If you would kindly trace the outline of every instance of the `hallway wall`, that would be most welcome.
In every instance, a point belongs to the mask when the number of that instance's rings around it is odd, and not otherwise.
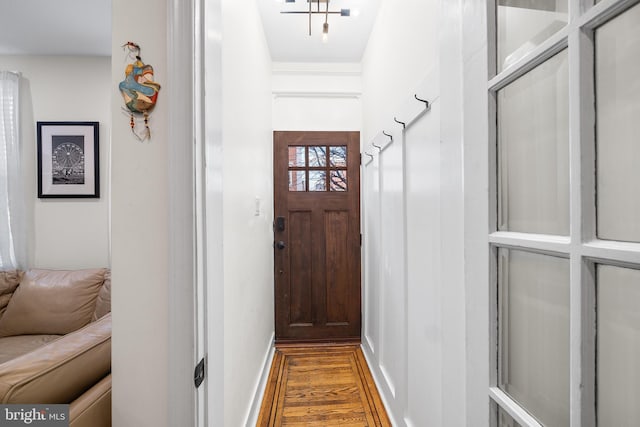
[[[464,200],[485,200],[486,180],[475,168],[465,171],[464,58],[467,39],[463,38],[462,25],[465,16],[474,25],[484,10],[481,3],[473,0],[409,2],[401,9],[388,0],[383,0],[363,61],[363,117],[364,151],[374,156],[363,168],[364,232],[364,313],[363,346],[394,423],[399,426],[444,425],[449,426],[488,426],[488,403],[478,403],[488,391],[488,353],[472,353],[478,348],[467,345],[470,339],[475,343],[478,327],[487,330],[488,320],[467,330],[467,284],[473,279],[465,273],[465,242],[471,237],[477,240],[478,234],[466,234],[465,226],[470,223],[474,231],[486,231],[486,224],[469,219]],[[485,279],[477,278],[474,291],[476,297],[488,289]],[[479,392],[470,409],[465,398],[468,386]],[[430,111],[419,112],[423,108],[413,95],[431,101]],[[487,306],[481,306],[473,313],[475,322]],[[482,252],[485,248],[471,265],[483,265]],[[404,130],[394,119],[412,123]],[[484,331],[477,339],[488,339]],[[472,190],[464,192],[466,183]],[[392,140],[381,132],[393,135]],[[475,214],[481,220],[487,216]]]
[[[224,424],[220,422],[219,414],[213,414],[213,425],[238,426],[245,425],[266,357],[273,339],[273,237],[272,233],[273,209],[271,60],[255,0],[222,0],[222,100],[223,212],[224,330]],[[212,342],[212,346],[219,346],[220,342]],[[220,284],[212,282],[210,288]]]
[[[438,66],[439,1],[411,2],[399,9],[390,1],[383,1],[363,61],[364,150],[375,157],[370,162],[363,159],[364,255],[364,303],[363,346],[394,424],[400,426],[443,425],[442,406],[442,346],[440,256],[440,114]],[[421,116],[404,131],[392,118],[407,122],[422,105],[413,98],[414,93],[433,102],[431,110]],[[381,152],[370,144],[375,137],[375,145],[388,146]],[[393,142],[379,133],[383,130],[393,136]]]
[[[168,315],[169,299],[169,201],[168,146],[182,141],[170,141],[167,135],[168,121],[168,105],[165,88],[161,91],[150,121],[152,140],[139,142],[131,133],[127,116],[122,113],[123,101],[117,85],[124,77],[126,55],[121,46],[131,39],[142,47],[142,60],[154,66],[156,81],[163,85],[167,80],[167,44],[166,7],[159,7],[154,0],[132,2],[125,0],[112,0],[112,60],[111,83],[112,151],[111,212],[112,252],[112,305],[113,319],[112,342],[113,389],[112,394],[113,427],[133,427],[149,425],[167,427],[168,412],[173,403],[169,401],[168,374],[171,367],[168,361],[169,347]],[[158,25],[140,25],[140,16]]]

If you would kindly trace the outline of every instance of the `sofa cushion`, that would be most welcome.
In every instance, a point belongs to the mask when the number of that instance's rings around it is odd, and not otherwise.
[[[103,283],[106,269],[87,269],[70,271],[46,270],[31,270],[25,273],[19,286],[14,293],[0,322],[0,337],[28,334],[54,334],[63,335],[76,330],[89,323],[95,309],[97,295]]]
[[[0,403],[30,403],[53,404],[70,403],[107,375],[111,369],[111,315],[109,314],[79,330],[61,337],[36,350],[15,358],[0,365]]]
[[[109,269],[105,273],[104,282],[100,289],[97,299],[96,304],[95,310],[92,317],[92,321],[96,320],[111,312],[111,273]]]
[[[10,271],[0,271],[0,317],[2,316],[10,300],[13,293],[19,284],[22,277],[23,272],[16,270]]]
[[[4,363],[17,357],[30,352],[60,337],[60,335],[21,335],[19,336],[4,337],[0,338],[0,364]]]

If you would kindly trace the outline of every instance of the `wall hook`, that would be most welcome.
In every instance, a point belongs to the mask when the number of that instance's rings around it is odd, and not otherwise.
[[[393,142],[393,136],[391,134],[387,134],[384,130],[382,133],[386,136],[389,137],[391,142]]]
[[[394,115],[394,121],[397,123],[402,125],[404,130],[405,128],[406,130],[406,123],[398,120],[397,119]]]
[[[417,94],[414,94],[415,99],[421,102],[424,102],[425,104],[425,109],[429,109],[430,105],[429,101],[422,99],[418,98]]]
[[[373,160],[374,156],[365,151],[364,154],[369,157],[370,157],[371,160]]]
[[[376,148],[380,151],[382,151],[382,147],[377,145],[373,142],[371,142],[371,145]]]

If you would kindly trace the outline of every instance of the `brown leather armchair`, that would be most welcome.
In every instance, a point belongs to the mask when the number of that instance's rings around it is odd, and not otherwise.
[[[71,271],[33,270],[26,272],[0,272],[0,403],[52,404],[69,403],[70,427],[111,427],[111,348],[110,273],[105,269]]]

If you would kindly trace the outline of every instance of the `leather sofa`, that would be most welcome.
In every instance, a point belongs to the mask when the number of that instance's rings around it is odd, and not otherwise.
[[[68,271],[35,269],[24,272],[18,271],[0,271],[0,404],[70,404],[69,411],[70,427],[111,427],[111,316],[110,298],[111,282],[109,269],[93,269]]]

